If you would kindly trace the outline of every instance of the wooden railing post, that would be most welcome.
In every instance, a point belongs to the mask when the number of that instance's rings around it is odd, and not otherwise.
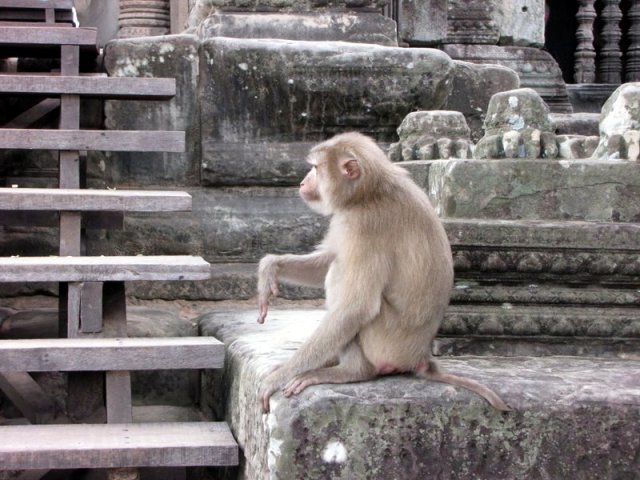
[[[622,82],[622,55],[620,47],[620,42],[622,38],[622,33],[620,25],[623,16],[620,7],[620,0],[603,0],[604,6],[601,14],[603,26],[600,35],[602,45],[599,52],[600,56],[598,63],[598,80],[601,83],[618,84]]]
[[[576,15],[578,25],[576,33],[577,45],[575,56],[574,81],[577,83],[594,83],[595,79],[595,65],[596,51],[593,43],[594,39],[593,30],[594,24],[596,17],[596,12],[593,4],[593,0],[580,0],[579,5],[579,9]]]

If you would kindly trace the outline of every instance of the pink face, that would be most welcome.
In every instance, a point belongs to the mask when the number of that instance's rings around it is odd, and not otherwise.
[[[312,203],[319,202],[321,198],[318,191],[317,176],[317,167],[313,164],[312,168],[305,177],[300,184],[299,193],[301,197],[304,201],[308,203]]]

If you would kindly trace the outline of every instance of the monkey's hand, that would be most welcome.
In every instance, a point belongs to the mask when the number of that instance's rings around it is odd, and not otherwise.
[[[263,413],[269,413],[270,408],[269,401],[272,394],[282,387],[283,383],[281,365],[276,365],[262,382],[259,394],[259,399]]]
[[[261,259],[258,269],[258,304],[259,312],[258,323],[264,323],[267,314],[271,296],[277,296],[279,293],[277,273],[278,269],[278,256],[274,255],[267,255]]]

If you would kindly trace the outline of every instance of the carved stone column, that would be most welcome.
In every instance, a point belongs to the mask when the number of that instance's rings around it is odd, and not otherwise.
[[[601,83],[620,84],[622,80],[622,54],[620,48],[620,42],[622,38],[622,32],[620,26],[620,22],[622,19],[622,13],[619,0],[603,0],[604,6],[601,15],[603,26],[600,35],[602,45],[599,52],[600,57],[598,63],[598,81]]]
[[[493,2],[488,2],[484,0],[448,0],[448,4],[447,8],[448,14],[448,29],[446,42],[454,44],[491,44],[496,45],[500,37],[499,27],[494,20],[492,14],[492,10]]]
[[[577,83],[593,83],[595,80],[595,62],[596,52],[593,43],[594,39],[593,30],[594,22],[596,18],[596,12],[593,4],[593,0],[580,0],[579,5],[579,9],[576,15],[578,26],[576,33],[577,45],[575,56],[574,81]]]
[[[628,32],[629,46],[626,53],[626,65],[625,82],[633,82],[640,81],[640,3],[634,1],[627,13],[627,17],[629,24]]]
[[[119,28],[118,37],[123,38],[145,36],[151,36],[168,34],[170,30],[170,0],[119,0],[120,9],[119,20]]]

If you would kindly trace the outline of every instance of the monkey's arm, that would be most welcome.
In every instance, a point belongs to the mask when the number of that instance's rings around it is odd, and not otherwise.
[[[263,323],[266,316],[271,295],[278,295],[279,291],[278,282],[283,281],[289,283],[306,286],[317,287],[322,287],[330,265],[334,258],[332,254],[325,250],[318,250],[308,255],[266,255],[260,262],[258,270],[258,298],[260,314],[258,319],[259,323]]]

